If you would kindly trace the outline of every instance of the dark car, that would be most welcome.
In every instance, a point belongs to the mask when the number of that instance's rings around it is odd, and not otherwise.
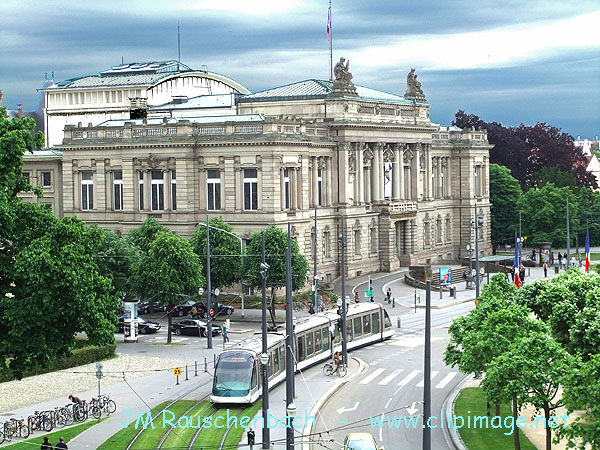
[[[207,336],[207,324],[205,321],[194,319],[184,319],[172,325],[172,329],[176,335],[186,335],[201,336],[203,337]],[[222,333],[222,330],[221,326],[212,324],[212,335],[216,336]]]
[[[186,300],[177,305],[173,307],[174,313],[176,315],[180,317],[190,315],[190,313],[195,304],[198,309],[198,305],[194,301],[190,300]]]
[[[141,317],[138,317],[138,334],[146,334],[155,333],[162,327],[158,322],[148,321]],[[130,317],[128,314],[127,314],[119,317],[118,323],[116,327],[116,333],[123,333],[126,326],[130,325],[124,321]]]
[[[212,316],[225,315],[231,315],[234,311],[234,307],[229,305],[225,305],[220,303],[212,303],[211,306],[213,312]],[[198,303],[196,306],[198,310],[200,317],[204,318],[208,316],[207,311],[207,306],[202,303]]]
[[[138,313],[141,314],[148,314],[152,312],[163,312],[167,310],[166,306],[156,302],[152,302],[142,301],[138,304]]]

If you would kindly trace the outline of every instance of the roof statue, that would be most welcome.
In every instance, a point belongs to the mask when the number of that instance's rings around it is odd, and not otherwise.
[[[421,83],[417,80],[417,76],[413,67],[407,75],[407,89],[404,95],[405,98],[413,98],[419,100],[425,100],[425,96],[423,92],[421,87]]]
[[[347,61],[342,57],[336,65],[335,64],[334,71],[335,79],[333,85],[333,89],[332,94],[353,95],[357,95],[355,86],[352,82],[353,77],[349,70],[349,61]]]

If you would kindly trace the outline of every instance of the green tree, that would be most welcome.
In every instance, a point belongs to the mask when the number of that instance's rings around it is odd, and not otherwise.
[[[596,354],[577,370],[570,372],[564,382],[563,399],[569,415],[577,410],[586,410],[587,414],[578,418],[566,427],[561,427],[558,431],[558,439],[567,438],[568,448],[576,448],[582,450],[589,449],[596,450],[600,449],[600,391],[598,381],[600,377],[600,355]]]
[[[569,217],[571,230],[575,230],[579,225],[577,217],[578,212],[576,196],[569,187],[558,188],[551,183],[539,188],[531,188],[518,200],[518,207],[523,219],[523,235],[528,236],[528,242],[552,242],[554,247],[566,245],[566,199],[569,198]]]
[[[100,230],[101,234],[101,240],[100,249],[96,257],[96,259],[100,272],[111,279],[113,287],[113,291],[116,295],[121,297],[129,292],[130,286],[130,279],[132,270],[132,266],[139,254],[139,250],[134,246],[131,240],[121,238],[117,234],[110,230]]]
[[[522,194],[522,190],[518,181],[512,177],[508,168],[497,164],[490,164],[489,168],[490,186],[491,216],[491,235],[493,244],[512,242],[514,241],[514,234],[518,227],[518,215],[517,204]]]
[[[163,230],[156,233],[148,248],[147,252],[137,259],[132,268],[132,286],[137,293],[147,300],[155,300],[165,305],[177,303],[180,298],[193,295],[205,282],[198,256],[194,253],[190,242],[167,230]],[[171,343],[171,314],[169,314],[168,337],[167,343]]]
[[[148,252],[151,244],[154,240],[158,232],[163,231],[167,231],[167,229],[154,218],[147,218],[142,225],[130,231],[128,237],[139,250],[144,253]]]
[[[269,267],[266,284],[271,290],[270,311],[274,322],[275,298],[276,290],[285,286],[286,274],[285,254],[287,246],[287,233],[274,224],[265,229],[265,259]],[[257,232],[252,235],[251,240],[246,249],[242,264],[242,268],[247,285],[259,288],[263,285],[260,270],[262,237],[261,232]],[[293,238],[291,242],[292,250],[292,286],[294,290],[300,290],[306,283],[306,276],[308,269],[308,263],[305,258],[300,252],[297,242]]]
[[[211,275],[211,288],[220,288],[230,286],[241,279],[241,264],[242,258],[239,239],[220,230],[233,233],[233,228],[220,217],[209,220],[210,229]],[[192,247],[199,258],[203,266],[205,265],[207,248],[206,243],[206,226],[199,225],[192,236],[190,240]]]
[[[0,296],[0,312],[2,316],[2,337],[0,345],[2,354],[11,356],[10,367],[18,378],[26,369],[38,366],[44,367],[54,358],[67,355],[73,346],[76,332],[85,332],[92,344],[102,345],[114,342],[115,311],[118,305],[118,298],[111,294],[111,281],[99,273],[95,258],[101,239],[99,230],[86,228],[82,222],[72,216],[54,222],[43,236],[35,239],[15,254],[10,295]]]
[[[568,187],[574,190],[577,186],[577,178],[573,173],[562,170],[557,166],[544,166],[534,176],[533,185],[537,187],[541,187],[549,183],[551,183],[560,188],[563,187]]]
[[[575,360],[559,344],[546,333],[536,331],[512,343],[506,352],[493,359],[482,383],[482,387],[494,401],[500,401],[506,399],[513,398],[516,405],[532,404],[535,408],[543,410],[546,423],[551,426],[546,426],[546,450],[551,450],[552,438],[552,428],[551,415],[554,410],[563,405],[561,398],[557,395],[562,381],[575,369]]]

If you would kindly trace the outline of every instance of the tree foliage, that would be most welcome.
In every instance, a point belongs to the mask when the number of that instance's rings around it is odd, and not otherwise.
[[[128,293],[130,286],[130,278],[132,274],[132,266],[137,258],[139,253],[138,249],[134,246],[131,240],[121,238],[115,232],[108,230],[100,230],[101,234],[101,239],[99,252],[96,256],[98,265],[100,272],[111,279],[113,287],[113,293],[118,296],[122,296]]]
[[[131,230],[127,238],[143,253],[147,253],[158,232],[169,230],[153,218],[147,218],[142,225]]]
[[[235,237],[215,229],[215,228],[230,232],[233,232],[233,228],[220,217],[209,220],[209,224],[212,228],[210,230],[211,272],[211,288],[219,288],[230,286],[241,279],[241,264],[242,258],[240,245],[240,241]],[[197,254],[205,272],[206,256],[207,249],[206,242],[206,226],[199,225],[192,236],[190,242],[195,253]]]
[[[487,129],[489,142],[495,146],[490,152],[490,162],[502,165],[508,168],[524,189],[535,186],[540,172],[544,167],[556,167],[564,172],[573,174],[580,186],[596,187],[596,182],[592,175],[585,170],[586,162],[581,148],[575,147],[573,137],[552,126],[545,123],[538,123],[532,127],[521,124],[517,127],[505,127],[499,122],[487,122],[475,115],[470,115],[459,109],[452,124],[462,128],[473,127]]]
[[[514,234],[518,227],[518,214],[516,214],[518,201],[522,194],[522,191],[518,181],[510,174],[510,170],[506,167],[495,164],[490,164],[489,170],[490,184],[491,218],[491,238],[493,244],[510,242],[514,241]]]

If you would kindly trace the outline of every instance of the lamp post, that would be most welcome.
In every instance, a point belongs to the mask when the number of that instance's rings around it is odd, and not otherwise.
[[[479,261],[479,257],[478,240],[479,242],[478,232],[479,228],[483,226],[483,218],[479,218],[477,212],[477,204],[475,204],[475,222],[474,220],[475,228],[475,242],[476,264],[476,272],[475,276],[476,286],[476,298],[478,298],[480,294],[480,283],[479,285],[480,278]]]
[[[314,291],[313,298],[313,306],[316,311],[317,309],[318,283],[317,266],[317,209],[315,206],[314,213],[314,232],[313,255],[313,287]]]
[[[295,370],[293,349],[294,339],[294,326],[292,314],[292,291],[293,287],[292,282],[291,244],[291,225],[288,221],[288,239],[286,253],[286,348],[285,354],[286,358],[286,411],[292,411],[292,406],[295,413],[295,406],[293,402],[294,398],[294,376]],[[294,450],[294,435],[295,429],[291,426],[286,426],[286,450]]]
[[[347,366],[347,339],[346,318],[347,312],[346,291],[345,268],[345,255],[346,239],[344,231],[344,217],[342,214],[341,219],[341,232],[338,238],[341,248],[341,275],[342,283],[341,288],[342,292],[342,363]]]
[[[567,248],[567,265],[566,267],[567,271],[570,266],[570,234],[569,213],[569,200],[567,195],[566,202],[566,226]]]
[[[263,230],[261,234],[261,255],[260,272],[262,280],[262,353],[260,357],[260,361],[263,366],[262,374],[263,378],[262,395],[263,400],[262,405],[263,422],[264,424],[262,432],[262,449],[270,449],[270,430],[268,426],[268,410],[269,406],[268,387],[268,361],[267,330],[266,290],[266,281],[268,274],[269,265],[265,262],[265,235]]]
[[[210,232],[209,219],[207,215],[206,223],[207,255],[206,254],[207,280],[207,335],[207,348],[212,350],[212,319],[211,314],[212,306],[211,301],[212,303],[211,292],[212,294],[211,285],[211,277],[210,254]]]

